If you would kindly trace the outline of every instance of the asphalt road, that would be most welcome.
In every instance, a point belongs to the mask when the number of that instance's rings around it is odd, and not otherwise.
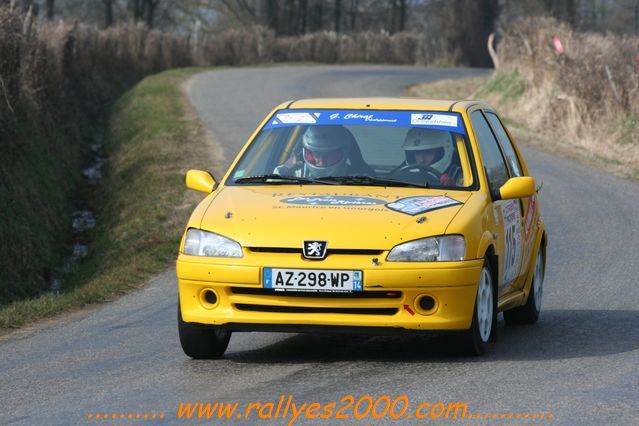
[[[179,401],[277,401],[280,394],[292,394],[300,402],[339,400],[343,395],[408,395],[414,408],[419,402],[466,401],[473,412],[554,413],[554,419],[527,423],[582,424],[639,424],[639,236],[639,186],[561,158],[524,148],[524,155],[534,176],[545,182],[540,199],[550,238],[542,317],[537,325],[511,328],[499,323],[499,339],[482,358],[454,358],[442,352],[436,340],[419,337],[388,337],[251,333],[233,335],[225,360],[193,361],[184,356],[179,345],[175,321],[176,283],[173,269],[159,276],[142,289],[116,301],[47,325],[26,329],[0,341],[0,424],[42,424],[121,423],[113,420],[87,420],[87,413],[164,413],[166,418],[143,423],[182,424],[175,417]],[[420,81],[477,74],[482,71],[386,67],[288,67],[229,69],[200,74],[191,85],[190,100],[223,149],[226,161],[230,161],[263,117],[277,102],[300,97],[400,95],[404,86]],[[427,423],[413,419],[405,420],[405,424]],[[344,424],[362,423],[351,419]]]

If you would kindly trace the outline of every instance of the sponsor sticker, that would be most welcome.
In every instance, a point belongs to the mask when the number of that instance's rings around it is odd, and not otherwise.
[[[443,126],[458,127],[458,116],[440,114],[426,113],[422,113],[418,114],[411,114],[411,125],[432,125]]]
[[[320,116],[320,112],[312,112],[314,113],[304,112],[294,113],[278,113],[275,117],[272,124],[315,124]]]
[[[502,204],[502,213],[504,234],[503,235],[505,248],[504,271],[501,286],[505,286],[509,284],[516,278],[520,268],[522,250],[520,212],[519,200],[508,200]]]
[[[390,123],[397,123],[398,119],[397,118],[389,117],[385,118],[377,116],[371,113],[366,114],[356,113],[349,113],[344,116],[344,120],[348,121],[349,120],[355,120],[367,122]]]
[[[327,195],[323,196],[301,196],[285,198],[280,200],[282,203],[293,204],[313,205],[334,206],[366,206],[382,204],[386,201],[377,199],[364,197],[338,196]]]
[[[447,196],[419,196],[413,197],[403,198],[393,202],[385,204],[386,207],[392,210],[411,215],[412,216],[439,209],[461,204],[463,203],[460,202]]]
[[[526,213],[525,224],[525,240],[527,241],[529,237],[532,228],[533,218],[535,210],[536,202],[536,196],[532,195],[529,199],[528,208]]]

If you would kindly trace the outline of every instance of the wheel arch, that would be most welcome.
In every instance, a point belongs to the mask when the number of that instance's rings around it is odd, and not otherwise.
[[[497,283],[499,275],[499,267],[498,256],[495,252],[494,246],[491,243],[486,249],[483,257],[488,259],[493,277],[493,286],[497,291]]]
[[[499,265],[498,256],[495,250],[495,241],[492,234],[486,230],[482,236],[479,246],[477,259],[487,258],[489,261],[491,269],[493,276],[493,281],[494,291],[498,291],[499,271]]]
[[[491,343],[497,341],[497,321],[496,321],[498,310],[498,301],[499,295],[498,291],[499,287],[499,267],[498,256],[495,252],[494,244],[489,244],[484,253],[484,258],[487,259],[490,266],[492,291],[493,291],[493,308],[494,312],[493,321],[490,338]]]
[[[545,272],[547,260],[547,250],[548,238],[547,233],[544,226],[542,221],[540,225],[537,238],[536,239],[528,267],[525,284],[523,288],[525,296],[522,303],[526,303],[531,289],[537,251],[541,248],[544,264],[544,276]]]

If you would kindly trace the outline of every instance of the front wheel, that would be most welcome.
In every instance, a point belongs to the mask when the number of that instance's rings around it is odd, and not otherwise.
[[[459,348],[462,354],[474,356],[482,355],[485,351],[487,343],[492,340],[494,341],[496,336],[496,318],[497,314],[496,305],[496,298],[494,289],[492,273],[488,259],[485,259],[479,280],[471,327],[470,329],[463,333],[459,340]]]
[[[225,330],[218,326],[188,323],[183,321],[180,307],[178,301],[178,327],[180,343],[185,354],[190,357],[196,359],[214,359],[222,357],[228,346],[231,335],[231,331]]]
[[[540,313],[543,293],[543,285],[545,270],[545,260],[541,246],[537,255],[533,278],[530,291],[525,305],[512,309],[504,311],[504,321],[508,325],[533,324],[537,322]]]

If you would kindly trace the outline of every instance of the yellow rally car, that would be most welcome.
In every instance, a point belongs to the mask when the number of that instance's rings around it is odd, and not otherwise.
[[[219,184],[208,172],[190,170],[185,178],[187,187],[208,194],[192,214],[182,240],[177,265],[179,292],[178,322],[181,345],[186,354],[194,358],[215,358],[225,353],[232,331],[265,331],[310,332],[320,331],[391,332],[442,331],[451,332],[466,353],[482,354],[487,343],[495,338],[497,313],[502,310],[507,324],[536,322],[540,311],[547,239],[537,199],[535,183],[509,133],[491,106],[477,101],[434,101],[411,99],[363,98],[355,99],[308,99],[281,104],[263,121]]]

